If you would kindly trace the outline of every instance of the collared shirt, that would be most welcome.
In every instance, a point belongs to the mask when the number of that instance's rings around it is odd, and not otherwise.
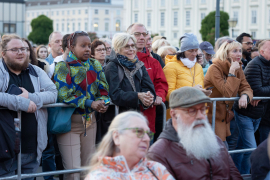
[[[22,112],[21,121],[21,152],[24,153],[35,153],[37,149],[37,121],[34,113],[32,113]],[[29,71],[29,69],[24,70],[18,75],[15,74],[8,69],[9,74],[10,78],[9,83],[9,87],[12,83],[18,87],[22,87],[26,89],[29,93],[33,93],[35,92],[34,87],[30,78]]]
[[[51,65],[54,61],[54,59],[51,53],[49,55],[45,60]]]

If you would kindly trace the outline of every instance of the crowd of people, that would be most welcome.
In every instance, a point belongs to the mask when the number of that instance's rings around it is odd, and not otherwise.
[[[267,140],[270,129],[270,105],[268,100],[253,100],[253,97],[270,97],[270,40],[262,40],[254,44],[251,35],[242,32],[235,40],[227,36],[217,39],[214,47],[207,41],[200,43],[193,33],[185,33],[180,38],[181,44],[180,48],[172,46],[163,36],[156,36],[152,39],[150,33],[143,24],[135,23],[128,27],[126,33],[115,33],[112,40],[105,38],[94,39],[93,43],[85,31],[78,31],[64,35],[59,32],[51,32],[48,46],[40,45],[35,49],[28,40],[14,35],[3,35],[1,40],[0,83],[0,106],[8,109],[0,109],[0,177],[11,176],[17,173],[17,136],[14,126],[14,120],[20,116],[16,111],[21,111],[21,131],[20,137],[21,155],[21,172],[25,174],[35,173],[41,162],[43,172],[72,169],[87,167],[88,171],[59,175],[60,179],[74,180],[85,179],[199,179],[243,179],[242,174],[252,174],[252,179],[264,179],[270,176],[270,165],[267,153]],[[61,125],[69,127],[67,131],[55,133],[47,125],[53,113],[42,106],[54,103],[65,103],[74,108],[62,109],[64,114],[56,119],[57,123],[66,119],[68,123]],[[213,106],[209,98],[239,97],[239,101],[216,101],[215,130],[211,128],[213,112]],[[251,156],[251,152],[229,154],[228,150],[255,148],[261,144]],[[166,103],[166,124],[163,124],[164,113],[162,103]],[[55,176],[44,176],[44,180],[53,180]],[[119,115],[115,115],[115,105],[119,107]],[[264,162],[260,162],[263,157]]]

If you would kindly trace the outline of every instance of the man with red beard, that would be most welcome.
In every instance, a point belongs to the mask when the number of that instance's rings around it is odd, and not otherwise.
[[[44,105],[54,103],[55,103],[57,98],[57,91],[56,87],[43,70],[36,66],[29,64],[29,58],[27,55],[27,48],[25,47],[21,38],[15,35],[4,35],[1,42],[2,56],[0,60],[0,105],[7,108],[6,112],[9,112],[10,116],[7,122],[9,126],[14,128],[13,121],[17,116],[17,111],[22,111],[21,116],[21,173],[26,174],[35,173],[40,163],[41,155],[47,144],[47,121],[48,117],[47,113],[47,109],[41,107]],[[12,158],[0,162],[0,177],[14,175],[17,169],[17,157],[11,157]],[[10,138],[15,136],[15,131],[11,133],[8,130]],[[21,94],[17,95],[12,92],[21,90]],[[14,145],[13,138],[9,143]],[[30,180],[35,178],[26,178]],[[1,140],[0,143],[4,143]]]
[[[251,56],[251,51],[254,45],[252,39],[251,40],[251,35],[246,33],[243,33],[239,35],[236,39],[238,42],[242,44],[242,60],[243,66],[242,64],[243,71],[247,65],[252,59],[250,56]]]
[[[147,156],[149,159],[163,164],[175,179],[190,180],[226,179],[237,180],[242,178],[226,149],[222,140],[215,135],[207,119],[206,112],[208,108],[204,105],[211,100],[200,90],[190,87],[183,87],[176,90],[171,93],[169,103],[171,109],[170,114],[172,118],[168,120],[165,128],[159,138],[158,141],[153,144],[150,149]]]
[[[145,48],[147,35],[148,35],[148,31],[147,30],[143,24],[135,23],[128,27],[127,32],[132,35],[134,35],[137,40],[136,44],[137,50],[137,55],[139,60],[143,62],[150,77],[154,85],[156,94],[157,95],[154,103],[152,107],[147,109],[143,111],[143,113],[147,118],[149,122],[149,126],[151,131],[155,133],[156,110],[156,106],[159,105],[166,100],[166,96],[168,91],[168,84],[161,66],[159,62],[155,59],[151,57],[149,50]]]

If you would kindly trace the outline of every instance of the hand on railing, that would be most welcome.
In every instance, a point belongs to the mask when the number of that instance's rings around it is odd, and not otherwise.
[[[33,113],[37,110],[37,106],[36,105],[34,102],[30,100],[30,101],[27,112],[29,113]]]
[[[152,104],[153,104],[153,99],[154,97],[150,92],[149,90],[147,93],[142,92],[138,93],[138,98],[140,99],[144,106],[148,107],[149,106]]]
[[[239,109],[243,108],[247,108],[247,95],[242,95],[240,99],[239,100],[238,105],[239,103]]]
[[[160,105],[162,102],[162,98],[158,96],[156,96],[156,99],[154,103],[155,106]]]
[[[249,103],[254,107],[256,107],[261,100],[253,100]]]
[[[91,105],[91,108],[98,112],[103,113],[105,113],[107,110],[108,106],[105,106],[105,104],[104,100],[101,100],[97,101],[93,101]]]

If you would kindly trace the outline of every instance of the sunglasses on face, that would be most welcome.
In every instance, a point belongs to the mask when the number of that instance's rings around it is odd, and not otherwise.
[[[150,131],[146,131],[142,128],[138,128],[137,127],[133,128],[126,128],[122,130],[132,130],[135,134],[136,132],[137,137],[139,138],[143,138],[146,133],[150,139],[150,141],[153,139],[154,135],[154,133]]]

